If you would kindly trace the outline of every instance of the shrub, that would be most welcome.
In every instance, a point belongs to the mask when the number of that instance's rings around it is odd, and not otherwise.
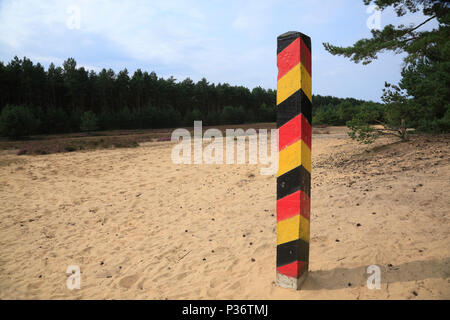
[[[64,149],[68,152],[72,152],[77,150],[76,147],[69,145],[70,146],[65,146]]]
[[[338,113],[338,109],[332,106],[325,106],[315,111],[315,112],[312,119],[312,124],[315,125],[323,124],[332,125],[338,125],[342,124]]]
[[[246,114],[243,107],[242,106],[236,107],[238,108],[231,106],[227,106],[223,108],[222,115],[223,123],[226,124],[237,124],[244,123],[246,115]]]
[[[128,107],[123,107],[119,112],[117,116],[118,117],[119,125],[120,129],[129,129],[133,128],[134,122],[134,116],[133,114]]]
[[[119,122],[116,116],[116,115],[109,111],[102,111],[98,117],[98,126],[100,130],[105,130],[118,129],[119,127]]]
[[[91,111],[87,111],[82,114],[80,124],[80,130],[85,132],[89,131],[93,131],[97,130],[98,126],[97,125],[97,118],[95,114]]]
[[[445,114],[441,119],[435,119],[431,120],[421,119],[418,124],[417,130],[422,132],[437,133],[446,133],[450,132],[450,107]]]
[[[4,136],[15,138],[27,136],[36,132],[36,130],[39,126],[39,120],[35,117],[30,109],[26,107],[22,106],[14,106],[8,105],[1,111],[0,118],[0,134]]]
[[[184,125],[188,126],[190,127],[194,125],[194,121],[202,121],[204,120],[201,112],[196,108],[194,108],[191,112],[187,112],[184,119]]]
[[[157,113],[157,109],[150,105],[146,105],[142,110],[138,119],[140,123],[140,127],[144,129],[152,128],[153,127],[153,123]]]
[[[46,113],[42,115],[41,132],[46,133],[60,133],[68,131],[67,125],[68,123],[68,118],[65,112],[60,108],[55,108],[51,107],[46,110]]]
[[[276,120],[276,108],[274,107],[270,107],[263,103],[260,107],[258,112],[257,119],[258,121],[265,122],[275,122]]]
[[[67,131],[70,132],[76,132],[79,130],[81,122],[81,118],[82,112],[77,109],[76,109],[72,111],[68,117],[66,128]]]
[[[205,121],[205,125],[211,126],[212,125],[218,125],[221,123],[220,118],[220,114],[216,112],[213,111],[208,113]]]

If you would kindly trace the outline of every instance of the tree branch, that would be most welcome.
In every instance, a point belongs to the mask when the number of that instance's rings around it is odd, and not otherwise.
[[[406,31],[405,34],[408,33],[410,33],[427,23],[431,20],[437,17],[435,16],[437,15],[435,15],[431,16],[431,17],[427,19],[423,22],[411,29]]]
[[[414,36],[416,37],[410,37],[412,38],[405,39],[401,41],[398,42],[401,43],[407,42],[413,40],[419,39],[421,37],[417,36]]]

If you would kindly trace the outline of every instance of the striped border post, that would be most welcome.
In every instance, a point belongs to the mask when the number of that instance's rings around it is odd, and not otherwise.
[[[278,70],[277,93],[277,117],[279,164],[277,176],[277,284],[283,287],[299,289],[307,275],[309,259],[310,213],[311,137],[312,94],[311,87],[311,41],[309,37],[299,32],[288,32],[279,36],[277,40],[277,62]]]

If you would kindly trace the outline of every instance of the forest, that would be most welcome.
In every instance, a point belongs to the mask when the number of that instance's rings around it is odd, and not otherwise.
[[[211,84],[204,78],[197,82],[188,78],[181,80],[159,77],[154,73],[137,69],[132,75],[125,69],[117,73],[111,69],[103,69],[98,73],[78,66],[74,58],[67,58],[60,67],[51,63],[47,69],[25,57],[21,60],[17,56],[7,63],[0,62],[0,135],[17,138],[34,134],[46,134],[85,131],[125,129],[170,128],[182,126],[192,126],[194,120],[202,120],[205,125],[239,124],[261,122],[274,122],[276,118],[276,90],[258,87],[251,89],[241,86],[233,86],[226,83]],[[378,54],[383,52],[404,53],[400,81],[396,84],[385,83],[380,103],[347,98],[312,95],[312,125],[348,125],[351,137],[365,143],[370,143],[380,135],[392,133],[407,141],[409,131],[420,132],[445,133],[450,132],[450,40],[450,12],[448,2],[431,0],[364,0],[365,5],[376,4],[381,11],[392,7],[399,19],[407,14],[422,14],[423,21],[416,25],[385,25],[382,30],[372,29],[370,38],[364,38],[347,47],[323,42],[324,49],[333,55],[342,56],[356,63],[368,64],[378,59]],[[434,26],[422,29],[432,21],[436,22]]]
[[[51,63],[46,70],[40,62],[36,63],[25,57],[21,60],[16,56],[7,64],[0,62],[0,132],[1,136],[19,137],[35,134],[47,134],[102,130],[127,129],[168,128],[183,126],[192,126],[194,120],[202,120],[205,125],[235,124],[276,121],[276,90],[257,87],[251,90],[243,86],[232,86],[226,83],[211,84],[204,78],[196,83],[189,78],[179,81],[172,77],[166,79],[157,76],[155,72],[148,72],[137,69],[132,75],[125,69],[117,73],[110,69],[104,69],[97,73],[78,66],[74,58],[68,58],[60,67]],[[361,110],[370,109],[382,118],[382,104],[350,98],[340,98],[329,96],[313,95],[313,124],[343,125]]]

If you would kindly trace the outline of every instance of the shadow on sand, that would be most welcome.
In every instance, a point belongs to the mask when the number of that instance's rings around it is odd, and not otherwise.
[[[415,281],[423,280],[433,278],[440,278],[445,279],[450,277],[450,258],[446,258],[442,260],[413,261],[397,265],[378,265],[381,270],[381,283],[389,283]],[[303,290],[330,290],[351,287],[365,286],[367,280],[370,275],[366,271],[368,266],[361,266],[353,268],[338,268],[331,270],[326,270],[310,271],[308,276],[302,287]]]

